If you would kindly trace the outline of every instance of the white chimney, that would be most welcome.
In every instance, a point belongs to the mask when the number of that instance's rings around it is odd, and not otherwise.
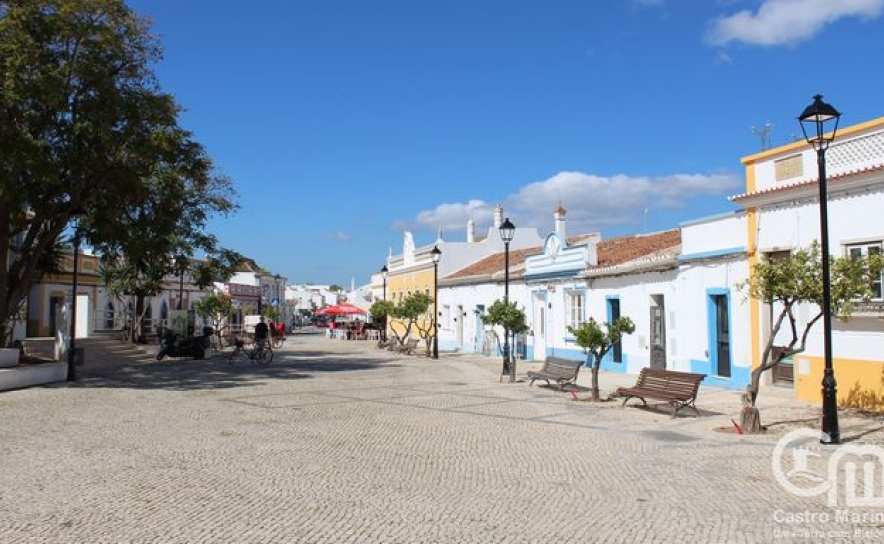
[[[475,224],[472,218],[469,218],[467,225],[467,237],[466,241],[469,243],[475,242]]]
[[[494,211],[494,225],[493,225],[495,229],[499,229],[503,223],[503,210],[502,205],[498,204]]]
[[[560,203],[554,211],[554,229],[562,243],[566,243],[567,238],[565,221],[566,211],[564,207]]]

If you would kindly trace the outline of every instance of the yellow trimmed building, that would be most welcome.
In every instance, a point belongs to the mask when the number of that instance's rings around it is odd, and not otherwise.
[[[416,246],[411,232],[404,232],[402,253],[395,255],[389,255],[386,262],[387,274],[385,283],[380,273],[373,277],[373,292],[376,299],[385,299],[397,304],[413,293],[419,292],[434,296],[435,274],[440,279],[449,275],[493,254],[500,253],[504,250],[504,244],[500,236],[499,230],[505,219],[502,206],[498,205],[493,212],[492,223],[484,235],[477,235],[473,219],[467,222],[465,239],[461,241],[444,240],[441,231],[434,242],[421,247]],[[522,228],[516,227],[509,248],[514,251],[542,245],[542,240],[535,227]],[[388,327],[400,335],[406,331],[403,323],[388,322]],[[441,252],[438,265],[434,267],[431,253],[434,248],[438,248]],[[433,311],[442,312],[443,307],[441,303]],[[420,324],[425,327],[432,314],[427,314],[427,320]]]
[[[817,152],[803,140],[742,158],[746,170],[746,192],[731,199],[746,209],[747,251],[750,267],[761,259],[807,247],[820,237],[820,212]],[[863,255],[881,251],[884,238],[884,117],[840,129],[826,153],[829,245],[831,255]],[[838,405],[878,411],[884,410],[884,296],[880,277],[872,287],[875,295],[871,302],[859,306],[849,318],[837,317],[832,322],[833,367],[838,385]],[[820,401],[823,370],[823,327],[821,321],[814,325],[808,338],[807,349],[769,378],[766,383],[794,387],[797,398],[815,402]],[[777,309],[755,300],[749,300],[752,368],[759,366],[773,316],[777,314]],[[814,312],[811,308],[802,308],[797,311],[799,332]]]

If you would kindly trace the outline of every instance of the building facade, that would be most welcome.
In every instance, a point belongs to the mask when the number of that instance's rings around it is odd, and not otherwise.
[[[742,158],[746,171],[746,192],[731,198],[746,211],[745,237],[750,265],[760,260],[807,247],[820,237],[820,211],[817,154],[808,143],[801,141]],[[861,255],[883,251],[884,227],[880,212],[884,209],[884,117],[839,130],[826,153],[829,245],[831,255]],[[884,409],[884,302],[880,278],[873,286],[874,297],[870,303],[861,305],[850,317],[836,315],[832,329],[833,366],[838,384],[838,404],[878,410]],[[805,352],[795,356],[791,364],[783,365],[785,371],[767,379],[794,387],[797,397],[813,401],[820,400],[823,365],[823,325],[819,323],[810,331]],[[749,301],[752,365],[758,366],[771,326],[771,319],[775,309],[756,301]],[[798,311],[798,325],[802,330],[813,309],[804,308]]]

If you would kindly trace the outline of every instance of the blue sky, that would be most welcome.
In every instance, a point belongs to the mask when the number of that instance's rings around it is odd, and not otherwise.
[[[760,151],[761,137],[752,130],[771,123],[770,144],[788,143],[802,132],[796,118],[818,92],[843,113],[842,127],[884,115],[881,100],[884,78],[877,55],[884,51],[884,0],[445,0],[129,0],[135,11],[151,18],[165,55],[155,69],[160,85],[185,108],[180,121],[208,149],[220,172],[232,177],[242,208],[233,216],[214,219],[209,227],[225,247],[237,250],[293,283],[364,284],[384,263],[389,251],[401,252],[403,230],[412,230],[417,246],[432,244],[441,228],[445,239],[463,241],[468,218],[484,233],[497,203],[518,227],[537,227],[543,236],[552,229],[552,210],[560,201],[568,211],[568,234],[600,231],[604,238],[669,228],[683,221],[733,210],[727,198],[743,188],[741,157]]]

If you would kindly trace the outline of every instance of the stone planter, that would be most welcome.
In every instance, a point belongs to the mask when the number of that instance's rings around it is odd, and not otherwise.
[[[30,365],[20,365],[13,368],[0,368],[0,391],[3,391],[66,381],[67,375],[67,362],[49,362],[49,363]]]
[[[17,366],[19,363],[20,350],[16,348],[0,348],[0,368],[9,368]]]

